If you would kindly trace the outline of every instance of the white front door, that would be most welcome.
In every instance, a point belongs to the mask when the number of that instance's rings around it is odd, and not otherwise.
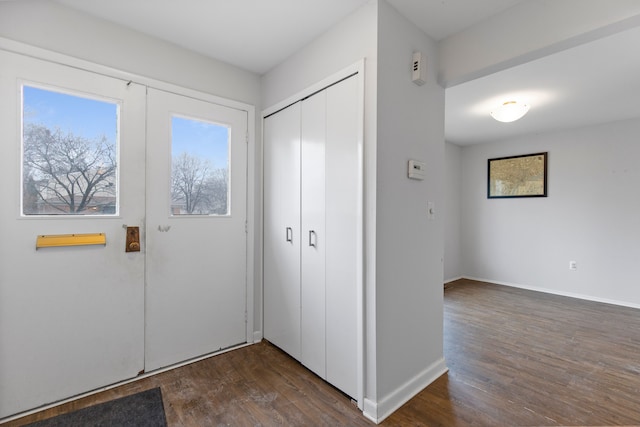
[[[149,371],[208,353],[246,342],[246,272],[247,246],[246,231],[247,209],[247,112],[159,90],[148,89],[147,206],[147,270],[145,367]]]
[[[125,252],[125,225],[138,226],[144,223],[145,165],[144,93],[142,86],[23,56],[0,51],[0,168],[2,179],[0,187],[0,407],[0,418],[135,376],[144,368],[144,253]],[[35,249],[38,235],[105,233],[106,245],[66,246]]]
[[[0,202],[0,418],[112,384],[163,367],[246,341],[247,239],[246,235],[247,169],[247,112],[152,89],[138,84],[0,50]],[[77,234],[103,234],[107,244],[36,248],[36,237],[65,235],[64,244],[77,243]],[[125,252],[127,226],[140,229],[140,252]],[[200,187],[184,187],[200,179]]]

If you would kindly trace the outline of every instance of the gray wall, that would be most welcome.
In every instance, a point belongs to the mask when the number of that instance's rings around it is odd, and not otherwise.
[[[382,413],[398,403],[396,394],[404,395],[414,387],[419,390],[440,375],[445,368],[443,356],[443,293],[442,289],[443,225],[443,201],[442,190],[444,151],[444,89],[437,84],[436,73],[438,60],[436,43],[385,2],[379,2],[378,66],[377,216],[376,309],[377,323],[378,403]],[[412,53],[417,50],[426,55],[427,83],[423,86],[416,86],[411,80]],[[424,181],[409,180],[407,176],[407,164],[410,158],[426,162],[426,177]],[[427,205],[429,201],[434,203],[436,214],[432,220],[427,216]]]
[[[640,171],[637,161],[640,156],[640,119],[636,119],[583,128],[530,136],[497,143],[462,148],[461,237],[462,276],[560,294],[636,307],[640,307],[640,289],[637,285],[636,263],[640,260],[640,198],[638,191]],[[549,151],[548,198],[506,199],[486,199],[486,171],[488,158],[538,152]],[[569,261],[577,261],[577,270],[569,271]]]

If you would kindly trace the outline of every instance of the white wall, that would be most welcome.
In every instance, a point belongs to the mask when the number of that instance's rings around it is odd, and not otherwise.
[[[461,235],[460,231],[461,223],[461,201],[462,183],[461,179],[462,169],[461,163],[462,159],[462,147],[447,142],[445,145],[444,180],[444,207],[443,211],[444,231],[444,283],[455,280],[462,276],[461,252]]]
[[[129,73],[150,78],[206,93],[256,106],[256,117],[260,112],[260,78],[255,74],[195,53],[174,45],[65,7],[50,0],[31,0],[27,1],[0,1],[0,37],[56,52]],[[256,208],[253,223],[255,227],[254,258],[256,262],[254,273],[254,330],[261,330],[261,282],[260,221],[260,172],[261,159],[257,157],[253,159],[256,179],[251,185],[256,188],[253,204]],[[254,132],[257,152],[259,152],[260,130],[260,120],[254,117],[256,125]]]
[[[446,370],[443,357],[443,226],[444,202],[442,189],[444,154],[444,91],[436,82],[437,53],[435,43],[387,3],[379,1],[378,61],[377,214],[376,300],[377,347],[377,415],[380,420]],[[426,55],[427,83],[422,87],[411,82],[412,54],[416,49]],[[423,182],[407,178],[407,163],[411,158],[426,162],[426,178]],[[427,217],[427,201],[435,203],[436,214],[434,220]]]
[[[320,81],[332,74],[366,57],[366,65],[365,76],[367,80],[366,86],[367,107],[375,113],[375,90],[377,54],[376,31],[377,1],[370,1],[304,48],[262,76],[261,83],[261,93],[264,107],[270,107]]]
[[[177,46],[68,8],[50,0],[31,0],[27,1],[0,1],[0,36],[114,68],[227,98],[259,106],[259,78],[255,74],[206,57]]]
[[[640,119],[565,131],[524,137],[514,140],[484,145],[465,147],[462,151],[462,252],[464,276],[560,294],[636,307],[640,307],[640,290],[635,267],[640,259],[640,200],[638,196],[640,145]],[[486,199],[487,158],[538,152],[549,151],[548,198],[504,199]],[[569,260],[577,261],[577,271],[569,271]]]

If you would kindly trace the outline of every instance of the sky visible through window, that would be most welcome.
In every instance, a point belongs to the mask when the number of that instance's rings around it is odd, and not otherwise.
[[[115,144],[117,135],[117,126],[118,104],[41,89],[25,85],[23,89],[24,115],[24,123],[42,124],[52,130],[58,128],[64,132],[71,132],[77,135],[92,139],[100,138],[104,135],[110,143]]]
[[[172,157],[175,158],[184,152],[190,155],[209,161],[213,169],[227,169],[229,161],[229,128],[225,126],[193,119],[174,116],[172,118]]]

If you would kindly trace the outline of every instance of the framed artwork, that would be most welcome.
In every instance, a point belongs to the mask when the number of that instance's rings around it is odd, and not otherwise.
[[[493,198],[547,197],[547,152],[499,158],[488,159],[488,187],[487,198]]]

